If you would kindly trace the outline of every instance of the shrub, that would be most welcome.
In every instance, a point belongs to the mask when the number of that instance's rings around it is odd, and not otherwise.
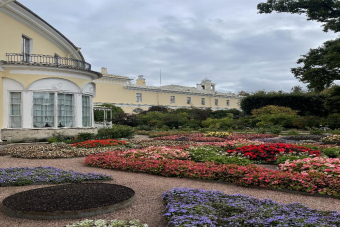
[[[209,118],[205,120],[202,123],[203,126],[206,127],[214,129],[228,129],[233,127],[233,122],[232,118],[228,118],[216,119]]]
[[[49,143],[62,142],[68,143],[72,141],[71,140],[75,139],[71,136],[67,136],[62,133],[54,132],[56,133],[53,133],[52,137],[48,138],[47,140]]]
[[[319,127],[322,121],[322,118],[315,116],[296,116],[293,120],[292,124],[293,124],[294,127],[297,127],[301,129],[305,129],[307,127]]]
[[[179,188],[175,188],[162,194],[163,201],[165,205],[164,217],[168,220],[168,226],[184,226],[188,227],[207,226],[278,226],[338,226],[340,222],[340,213],[335,211],[329,212],[319,211],[309,208],[302,204],[295,203],[291,204],[280,204],[268,199],[260,200],[256,198],[245,195],[235,194],[237,195],[228,195],[218,191],[207,191],[199,189]]]
[[[209,117],[215,119],[219,119],[227,117],[233,117],[237,115],[240,115],[241,113],[242,112],[236,109],[229,109],[227,110],[217,110],[212,112]]]
[[[298,112],[291,109],[292,108],[282,106],[268,105],[269,106],[265,106],[258,109],[255,109],[251,111],[252,115],[257,116],[267,115],[278,114],[296,115],[297,113]]]
[[[332,147],[328,148],[322,149],[322,153],[328,157],[331,158],[338,158],[340,155],[340,153],[339,148],[330,148]]]
[[[340,128],[340,113],[336,113],[328,115],[326,119],[325,120],[325,125],[327,125],[331,128],[333,129],[336,128]]]
[[[113,125],[112,128],[102,128],[98,130],[97,138],[100,139],[108,139],[121,138],[125,138],[132,137],[134,134],[134,130],[132,127],[123,125]]]
[[[270,127],[270,132],[273,134],[277,134],[277,135],[281,133],[283,129],[284,128],[280,125],[274,125]]]
[[[80,142],[83,141],[94,139],[96,136],[96,134],[92,133],[80,133],[76,135],[75,139]]]
[[[311,135],[322,135],[324,132],[324,130],[320,128],[314,127],[306,127],[309,131]]]
[[[293,130],[289,130],[287,133],[287,135],[299,135],[299,131],[295,129],[291,129]]]

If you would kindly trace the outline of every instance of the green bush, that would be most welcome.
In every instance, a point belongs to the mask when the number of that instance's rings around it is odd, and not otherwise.
[[[324,132],[324,130],[320,128],[314,127],[306,127],[307,131],[308,129],[311,135],[322,135]]]
[[[107,111],[107,121],[110,121],[118,117],[119,114],[124,113],[123,109],[122,111],[122,108],[114,106],[114,105],[106,103],[103,104],[98,106],[101,107],[106,107],[111,109],[112,111],[112,117],[111,115],[111,111]],[[102,110],[94,110],[94,121],[99,122],[103,122],[104,120],[104,111]]]
[[[102,128],[98,130],[97,138],[100,139],[107,139],[124,138],[128,138],[133,136],[134,134],[135,133],[133,128],[129,126],[121,125],[113,125],[112,128]]]
[[[328,127],[333,128],[331,129],[340,128],[340,115],[339,113],[336,113],[328,115],[326,119],[325,120],[325,125],[328,125]]]
[[[280,125],[274,125],[270,127],[270,132],[273,134],[277,134],[277,135],[281,133],[283,129],[284,128]]]
[[[75,138],[71,136],[67,136],[62,133],[58,133],[57,132],[53,133],[52,137],[51,137],[46,140],[50,143],[59,142],[69,143],[73,143],[72,142],[74,139]]]
[[[203,126],[206,127],[213,129],[222,129],[226,130],[231,128],[235,125],[233,125],[233,120],[232,118],[228,118],[216,119],[209,118],[205,120],[202,123]]]
[[[324,150],[323,148],[321,152],[325,155],[330,158],[338,158],[340,155],[340,153],[339,148],[325,148]]]
[[[51,137],[47,139],[47,142],[50,143],[54,143],[58,142],[57,138],[55,137]]]
[[[305,129],[307,127],[317,127],[321,124],[322,120],[322,118],[315,116],[296,116],[296,117],[293,121],[293,126],[301,129]]]
[[[299,135],[299,131],[295,129],[291,129],[293,130],[289,130],[287,133],[287,135]]]
[[[80,133],[75,136],[77,137],[75,137],[78,142],[86,141],[87,140],[91,140],[95,138],[96,136],[96,134],[92,133]]]

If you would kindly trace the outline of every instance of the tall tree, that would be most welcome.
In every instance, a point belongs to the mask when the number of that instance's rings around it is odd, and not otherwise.
[[[271,13],[275,11],[280,13],[283,12],[295,14],[306,14],[308,20],[312,20],[323,23],[323,31],[327,32],[330,30],[336,32],[340,31],[340,2],[337,0],[267,0],[267,3],[259,3],[257,6],[260,14],[265,13]]]
[[[303,64],[303,67],[292,68],[291,70],[295,77],[302,82],[307,83],[310,90],[321,91],[325,88],[330,87],[334,81],[340,79],[339,73],[340,67],[340,39],[328,41],[318,48],[312,49],[305,55],[298,59],[297,64]],[[275,11],[280,13],[283,12],[295,14],[306,14],[308,20],[312,20],[323,23],[323,31],[327,32],[330,30],[336,32],[340,32],[340,1],[336,0],[267,0],[267,3],[261,3],[257,6],[259,13],[271,13]]]

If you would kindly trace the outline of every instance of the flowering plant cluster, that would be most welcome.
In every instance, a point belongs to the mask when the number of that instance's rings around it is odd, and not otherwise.
[[[114,146],[127,145],[127,143],[125,141],[121,140],[107,139],[103,139],[105,140],[89,140],[77,143],[75,143],[71,145],[72,147],[85,148],[92,148],[101,147]]]
[[[268,134],[250,133],[234,133],[227,137],[225,138],[228,140],[234,140],[243,139],[252,140],[257,139],[270,138],[277,137],[277,135],[272,134]]]
[[[303,174],[311,174],[315,172],[320,172],[325,174],[328,176],[332,176],[340,177],[340,159],[338,158],[328,158],[317,157],[313,158],[309,158],[301,159],[293,161],[287,161],[283,164],[280,164],[279,167],[282,171],[297,172],[299,172]]]
[[[255,140],[241,139],[237,139],[235,140],[227,140],[223,142],[209,142],[201,143],[201,145],[203,145],[214,146],[223,148],[228,149],[233,149],[244,146],[249,145],[257,145],[264,144],[264,142],[259,141]]]
[[[139,149],[129,150],[118,153],[119,154],[124,156],[125,157],[132,157],[137,158],[141,157],[151,159],[189,159],[189,152],[181,149],[176,149],[168,147],[150,147],[143,149]]]
[[[253,185],[266,188],[277,189],[286,189],[312,193],[318,193],[336,196],[340,196],[340,178],[331,178],[322,173],[315,173],[312,175],[306,175],[294,172],[283,172],[267,169],[253,165],[240,166],[235,164],[219,164],[212,162],[199,163],[189,160],[180,160],[166,159],[158,160],[143,158],[125,157],[117,152],[108,152],[89,156],[85,158],[85,165],[104,168],[121,170],[147,173],[170,177],[182,177],[221,181],[241,184],[246,186]]]
[[[199,189],[179,188],[174,188],[167,192],[163,193],[162,197],[165,205],[165,210],[164,215],[168,222],[168,226],[174,227],[179,226],[193,227],[202,226],[216,227],[237,226],[308,226],[312,227],[323,226],[335,227],[340,225],[340,213],[335,211],[329,212],[320,211],[306,207],[305,205],[297,203],[289,204],[280,204],[268,199],[262,200],[245,195],[239,194],[229,195],[219,191],[207,191]]]
[[[205,136],[208,137],[215,137],[224,138],[230,136],[231,134],[227,132],[208,132],[210,133],[206,133]]]
[[[322,139],[323,142],[340,142],[340,135],[330,135],[332,136],[328,136]]]
[[[242,155],[246,157],[248,157],[252,160],[260,160],[270,162],[272,162],[276,160],[278,155],[291,154],[297,155],[306,154],[315,156],[319,156],[320,155],[320,151],[318,150],[314,150],[314,151],[308,148],[295,145],[291,144],[277,143],[273,143],[271,144],[251,145],[240,147],[236,149],[228,150],[227,151],[229,155]]]
[[[116,220],[118,219],[108,220],[101,219],[95,220],[89,220],[87,219],[70,225],[66,225],[66,227],[148,227],[148,225],[146,224],[140,224],[139,220]]]
[[[85,181],[98,180],[112,180],[112,178],[108,176],[103,174],[89,173],[86,174],[78,172],[72,171],[67,171],[51,167],[40,167],[30,168],[26,167],[22,168],[17,167],[19,168],[14,168],[0,169],[0,186],[16,186],[36,184],[49,184],[54,183],[52,184],[67,183],[77,183]]]

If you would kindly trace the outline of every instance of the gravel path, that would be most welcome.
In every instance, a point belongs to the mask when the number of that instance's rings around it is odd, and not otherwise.
[[[88,219],[138,219],[143,223],[147,223],[151,227],[162,227],[167,225],[162,216],[163,206],[161,198],[161,194],[166,191],[175,187],[183,187],[198,188],[208,190],[219,190],[231,194],[244,194],[256,197],[262,199],[266,198],[274,200],[281,203],[288,203],[299,202],[320,210],[336,210],[340,212],[340,200],[334,199],[299,195],[272,191],[268,190],[254,189],[214,182],[200,181],[177,178],[168,178],[146,174],[118,171],[83,166],[83,158],[61,159],[42,160],[13,158],[9,156],[0,156],[0,168],[17,167],[24,167],[49,166],[86,173],[91,172],[107,174],[113,177],[113,183],[119,184],[130,187],[136,191],[136,201],[128,208],[107,214],[91,217]],[[57,220],[50,221],[42,220],[35,220],[17,219],[6,216],[0,211],[0,226],[16,227],[14,226],[34,227],[64,226],[80,220],[81,219]],[[41,185],[37,186],[5,187],[0,187],[0,201],[8,196],[21,191],[37,188],[45,186]]]

